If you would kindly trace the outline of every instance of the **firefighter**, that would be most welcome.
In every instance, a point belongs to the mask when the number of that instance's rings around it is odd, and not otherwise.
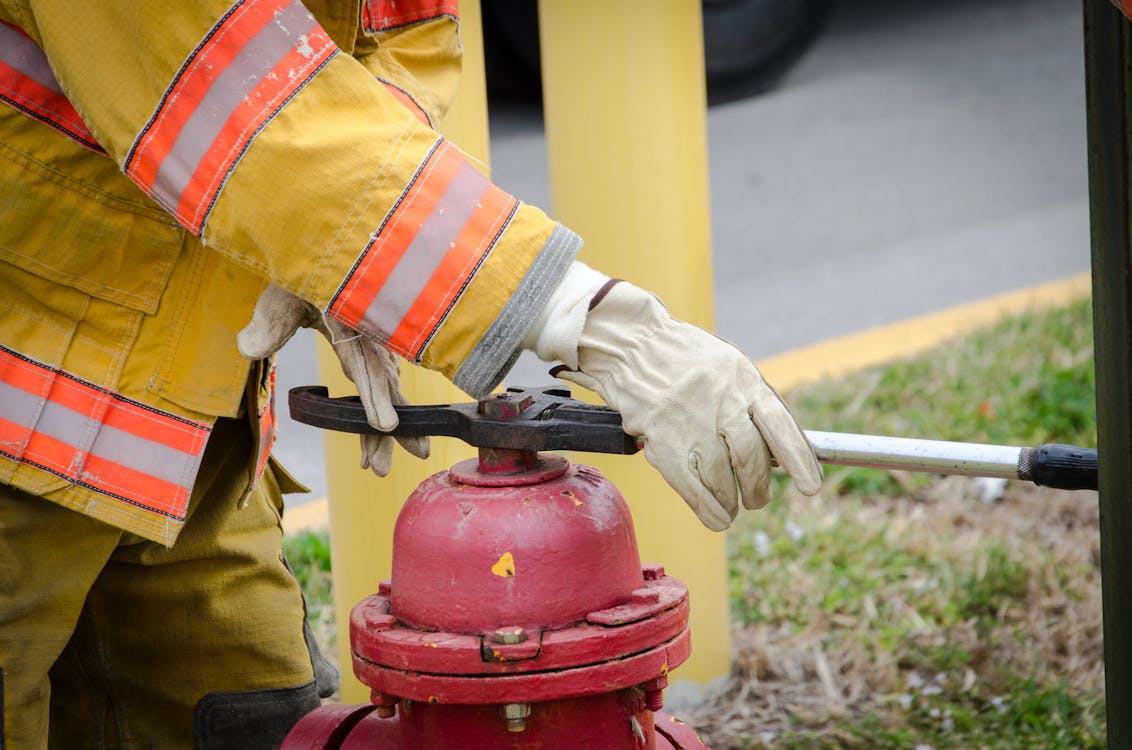
[[[269,454],[275,433],[271,355],[302,325],[328,335],[374,426],[395,426],[400,358],[440,371],[475,398],[493,390],[523,347],[562,364],[561,377],[598,391],[643,442],[645,454],[709,528],[724,529],[740,508],[765,505],[772,454],[805,493],[818,491],[821,471],[801,430],[746,356],[710,334],[670,317],[655,296],[573,261],[582,241],[573,232],[491,184],[435,129],[452,95],[459,72],[458,10],[454,0],[206,0],[190,3],[65,3],[46,0],[0,0],[0,430],[0,704],[4,707],[2,747],[275,748],[296,719],[319,703],[336,681],[305,630],[302,595],[281,554],[281,494],[302,489]],[[363,439],[363,465],[386,473],[393,444],[388,438]],[[427,455],[425,440],[403,440],[407,451]]]

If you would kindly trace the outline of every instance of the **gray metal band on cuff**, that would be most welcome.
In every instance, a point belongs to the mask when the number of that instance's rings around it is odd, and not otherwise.
[[[558,224],[498,316],[457,371],[453,379],[454,384],[474,398],[486,396],[499,384],[518,358],[520,345],[529,328],[560,282],[582,246],[581,238],[563,225]]]

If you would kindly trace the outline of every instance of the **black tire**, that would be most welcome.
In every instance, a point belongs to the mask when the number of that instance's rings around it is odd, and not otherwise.
[[[541,82],[537,0],[480,0],[483,24],[485,67],[488,94],[491,99],[538,104],[541,100]]]
[[[709,102],[714,103],[730,101],[761,93],[773,87],[798,61],[820,35],[831,8],[832,0],[703,0],[705,63]]]
[[[714,103],[730,101],[763,92],[778,82],[820,35],[834,0],[703,0],[703,11],[706,77],[709,102]],[[482,0],[486,76],[489,96],[494,99],[537,103],[541,96],[537,4],[534,0]]]

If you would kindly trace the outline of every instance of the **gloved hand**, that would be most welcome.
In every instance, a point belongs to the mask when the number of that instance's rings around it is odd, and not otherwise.
[[[772,455],[792,476],[796,487],[807,496],[819,492],[823,473],[811,446],[783,402],[749,359],[733,345],[697,327],[671,318],[658,298],[626,282],[603,281],[604,276],[576,262],[523,342],[543,359],[560,359],[567,366],[554,371],[557,376],[594,390],[621,415],[625,431],[641,438],[646,459],[661,473],[709,529],[721,531],[737,516],[740,500],[747,509],[762,508],[768,501]]]
[[[369,424],[378,430],[389,431],[397,427],[398,419],[394,406],[408,404],[400,389],[398,357],[382,345],[346,326],[321,314],[315,306],[274,285],[269,285],[257,301],[251,322],[236,336],[239,350],[246,358],[257,359],[275,354],[301,327],[317,329],[326,337],[333,347],[344,373],[357,387]],[[393,439],[387,435],[361,435],[361,468],[369,468],[377,475],[383,477],[388,473],[392,461]],[[396,437],[397,441],[411,454],[423,459],[429,456],[429,442],[427,437]]]

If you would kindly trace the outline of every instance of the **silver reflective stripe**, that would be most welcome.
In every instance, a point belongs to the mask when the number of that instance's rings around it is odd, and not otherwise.
[[[425,290],[437,269],[446,257],[474,212],[479,208],[479,202],[489,186],[488,180],[469,163],[465,162],[460,166],[449,185],[412,240],[389,277],[367,309],[359,324],[359,329],[384,338],[390,337],[413,305]],[[380,252],[380,247],[375,246],[372,252]]]
[[[32,394],[0,381],[0,416],[7,421],[25,428],[30,432],[40,413],[44,399],[37,398]],[[19,446],[6,446],[11,454],[23,448],[23,444]]]
[[[480,398],[491,392],[502,380],[517,359],[520,345],[529,328],[560,282],[582,246],[581,237],[559,223],[555,228],[498,316],[493,322],[453,377],[453,383],[474,398]]]
[[[76,452],[77,465],[69,468],[81,470],[81,458],[87,453],[144,474],[190,490],[199,457],[104,424],[84,414],[5,383],[0,383],[0,411],[7,420],[73,447]],[[82,437],[92,445],[76,445],[75,440]],[[82,479],[81,472],[76,478]]]
[[[0,23],[0,60],[25,76],[32,79],[43,86],[57,93],[63,93],[48,62],[46,55],[33,40],[6,24]]]
[[[247,43],[210,85],[208,90],[184,125],[158,169],[153,186],[153,196],[167,208],[175,211],[196,170],[234,112],[287,54],[302,42],[302,37],[317,27],[317,22],[300,3],[289,3]]]
[[[188,454],[166,445],[146,439],[103,423],[100,428],[90,452],[96,456],[191,491],[200,456]]]

